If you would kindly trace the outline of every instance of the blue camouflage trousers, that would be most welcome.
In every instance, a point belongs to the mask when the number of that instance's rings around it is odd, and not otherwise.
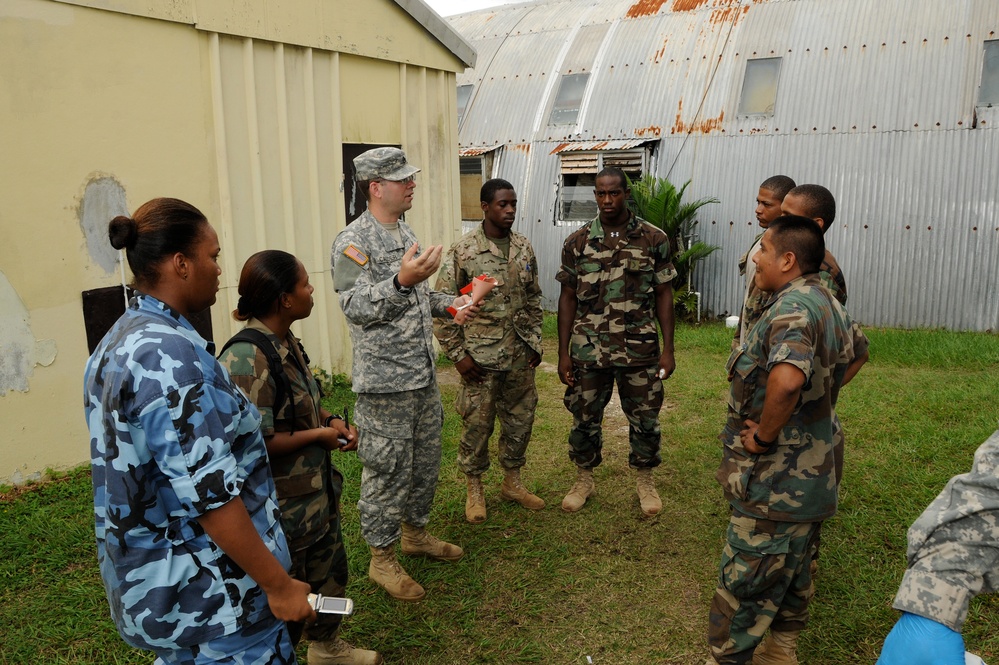
[[[363,465],[358,505],[361,533],[366,542],[372,547],[385,548],[400,540],[402,522],[418,527],[426,526],[435,494],[441,458],[441,433],[443,422],[443,410],[438,386],[435,380],[430,386],[416,390],[394,393],[360,393],[355,408],[356,422],[359,432],[357,455]]]
[[[208,665],[212,664],[233,665],[296,665],[297,661],[294,649],[285,623],[271,616],[269,620],[257,622],[234,633],[196,646],[166,651],[156,651],[155,665]]]
[[[661,439],[659,416],[663,401],[663,385],[657,374],[658,366],[594,368],[576,365],[574,369],[575,385],[566,389],[563,403],[573,416],[573,426],[569,436],[569,457],[579,468],[590,469],[597,467],[602,461],[602,421],[605,408],[611,397],[613,388],[616,381],[622,409],[629,422],[629,439],[630,445],[629,466],[633,468],[654,468],[661,463],[660,449]]]
[[[784,632],[803,630],[808,620],[808,605],[814,593],[809,565],[817,547],[822,522],[778,522],[750,517],[733,511],[721,560],[718,585],[710,608],[708,638],[713,656],[718,663],[745,665],[752,662],[753,653],[768,629]]]

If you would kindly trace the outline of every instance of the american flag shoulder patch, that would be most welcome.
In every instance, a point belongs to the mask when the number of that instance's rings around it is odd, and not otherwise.
[[[362,267],[366,265],[369,259],[367,255],[362,252],[352,244],[349,244],[343,253],[344,255]]]

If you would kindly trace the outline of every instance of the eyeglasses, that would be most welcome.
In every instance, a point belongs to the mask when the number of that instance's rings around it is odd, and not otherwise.
[[[375,180],[380,183],[389,182],[397,183],[407,185],[415,181],[415,175],[411,175],[399,180],[390,180],[381,178]]]

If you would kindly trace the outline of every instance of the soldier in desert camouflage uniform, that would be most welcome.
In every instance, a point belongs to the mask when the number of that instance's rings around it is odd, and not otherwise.
[[[435,321],[435,333],[445,353],[454,363],[462,378],[456,402],[463,424],[457,463],[467,478],[466,520],[478,524],[487,519],[481,476],[489,467],[488,444],[498,414],[501,427],[498,448],[499,461],[506,472],[500,496],[534,510],[543,509],[544,501],[523,487],[520,476],[531,434],[538,397],[535,382],[535,369],[541,361],[541,328],[543,316],[534,252],[526,237],[510,230],[515,222],[517,199],[513,186],[505,180],[496,179],[485,182],[480,191],[484,223],[451,246],[435,287],[442,291],[457,292],[484,272],[497,280],[497,286],[487,295],[475,320],[464,327],[442,317]]]
[[[308,584],[292,579],[286,571],[291,564],[256,410],[213,357],[214,345],[198,336],[187,317],[214,304],[219,283],[218,238],[199,210],[177,199],[154,199],[136,210],[134,218],[116,217],[108,228],[112,246],[126,249],[138,293],[89,359],[85,374],[85,411],[90,433],[97,553],[113,620],[123,638],[131,645],[157,652],[157,663],[259,665],[297,662],[285,622],[317,618],[307,601]]]
[[[246,323],[246,329],[259,332],[280,358],[289,391],[277,405],[278,383],[273,375],[265,351],[253,343],[236,339],[225,346],[219,360],[258,409],[280,506],[282,523],[291,551],[293,577],[309,583],[313,593],[337,597],[344,596],[348,579],[348,561],[342,538],[339,507],[344,477],[329,458],[332,450],[356,450],[356,429],[347,427],[342,416],[334,416],[321,406],[321,391],[312,374],[301,341],[289,330],[292,323],[310,316],[313,306],[313,289],[304,265],[292,255],[278,250],[265,250],[250,257],[243,266],[238,284],[239,300],[233,317]],[[308,659],[309,665],[376,665],[383,661],[378,653],[356,648],[338,637],[342,615],[321,613],[314,624],[288,623],[292,641],[297,644],[303,634],[309,642]]]
[[[357,395],[356,420],[359,430],[358,455],[364,466],[358,505],[362,535],[373,552],[368,576],[400,601],[420,601],[426,593],[396,561],[395,544],[402,538],[402,553],[453,561],[463,556],[462,548],[433,538],[425,529],[435,492],[440,462],[443,413],[435,370],[436,353],[433,346],[432,317],[451,317],[446,308],[461,306],[469,299],[431,290],[426,282],[440,266],[443,248],[437,244],[420,252],[416,235],[400,218],[412,205],[417,169],[407,163],[404,152],[396,148],[373,148],[353,160],[358,180],[369,208],[336,237],[331,253],[333,283],[348,324],[353,348],[352,383]]]
[[[954,476],[938,496],[912,525],[908,532],[908,567],[892,605],[904,613],[886,639],[877,665],[964,665],[965,647],[961,632],[966,619],[971,598],[979,594],[999,592],[999,431],[995,431],[976,451],[970,473]]]
[[[630,191],[624,173],[612,167],[598,173],[594,191],[600,215],[568,237],[563,247],[561,268],[555,277],[561,284],[558,308],[559,378],[567,387],[563,403],[573,415],[569,457],[577,467],[577,480],[561,504],[568,513],[580,510],[594,490],[593,469],[601,463],[603,413],[616,381],[622,407],[629,422],[630,467],[636,469],[638,494],[643,515],[657,515],[662,506],[652,478],[652,469],[661,463],[659,414],[663,399],[663,382],[674,370],[672,281],[677,274],[671,261],[670,241],[661,230],[633,215],[625,206]],[[664,339],[660,354],[658,325]]]
[[[717,477],[733,510],[721,562],[719,584],[711,606],[709,636],[713,657],[709,662],[768,665],[779,663],[796,663],[795,646],[798,633],[806,626],[813,587],[809,565],[823,521],[836,513],[838,483],[833,450],[833,411],[840,390],[861,368],[867,357],[867,341],[817,275],[825,251],[821,231],[813,221],[798,217],[780,217],[764,234],[755,278],[760,289],[773,294],[743,346],[733,351],[727,366],[731,383],[728,421],[722,433],[723,457]],[[772,631],[758,650],[767,628]]]

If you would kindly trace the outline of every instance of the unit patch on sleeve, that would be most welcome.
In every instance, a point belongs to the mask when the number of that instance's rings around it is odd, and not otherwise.
[[[343,254],[357,264],[362,267],[366,265],[369,259],[367,255],[362,252],[351,243],[344,251]]]

